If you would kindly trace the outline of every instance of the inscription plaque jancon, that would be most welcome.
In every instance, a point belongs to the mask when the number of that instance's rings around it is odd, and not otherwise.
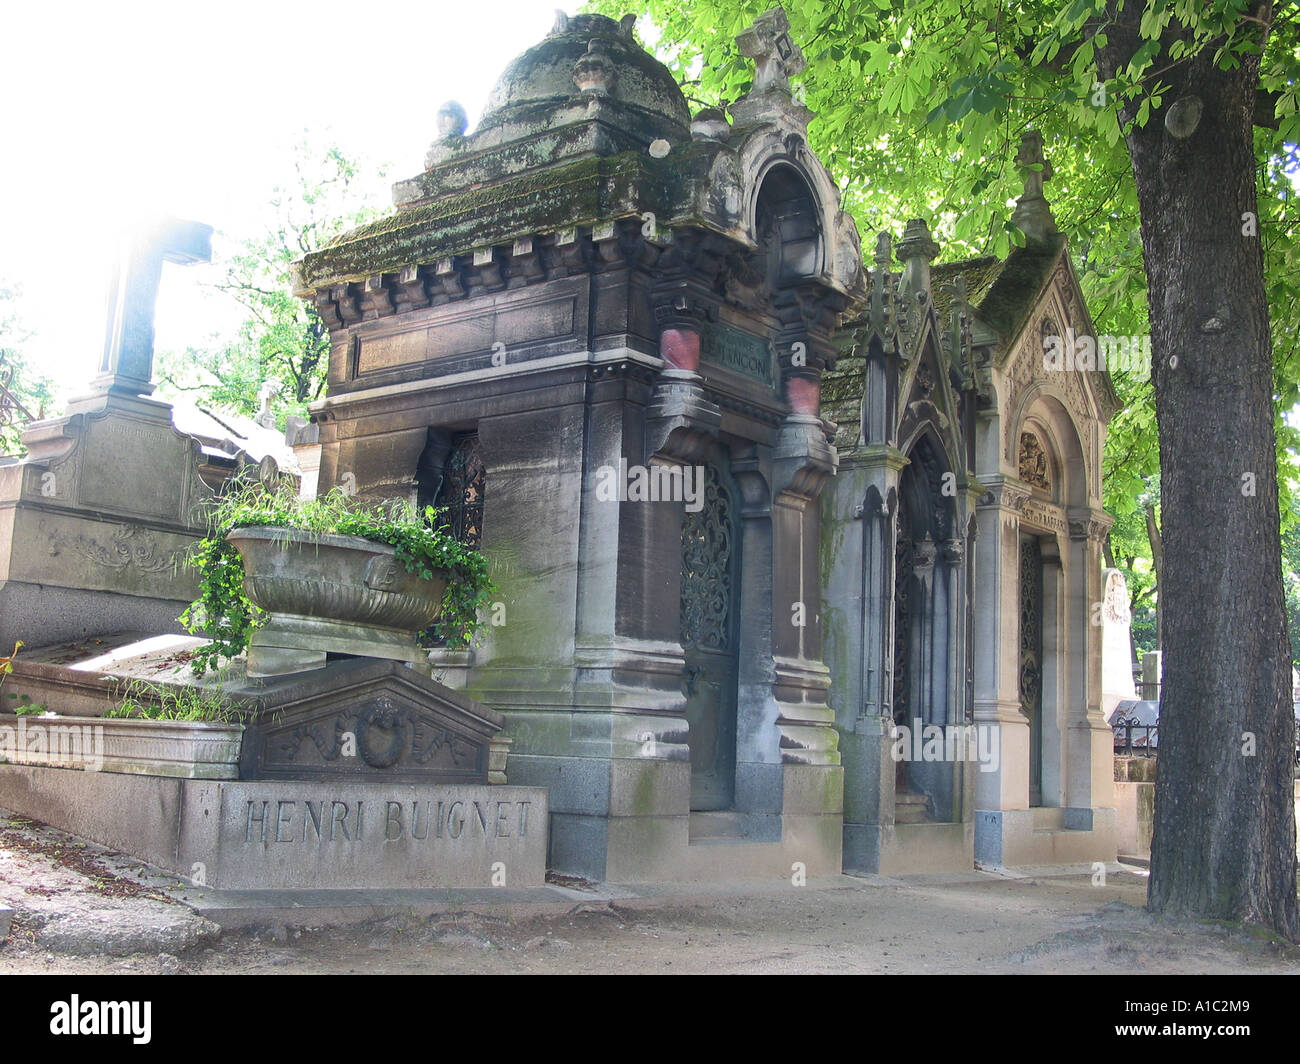
[[[777,383],[774,352],[768,341],[720,322],[710,322],[705,325],[701,333],[701,361],[715,365],[755,380],[767,387],[775,389]]]

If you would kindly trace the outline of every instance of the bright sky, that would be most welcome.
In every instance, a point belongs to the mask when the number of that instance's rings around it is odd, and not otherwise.
[[[388,163],[388,177],[371,179],[384,188],[418,172],[435,131],[434,112],[448,97],[460,100],[474,123],[497,76],[512,58],[545,35],[554,21],[555,0],[481,0],[466,5],[439,0],[391,0],[371,6],[338,0],[226,0],[219,4],[148,0],[8,4],[0,37],[0,98],[6,101],[0,174],[0,282],[22,284],[22,323],[35,334],[25,350],[68,391],[76,392],[92,375],[103,344],[106,288],[117,235],[134,220],[152,213],[197,219],[238,240],[262,225],[273,186],[291,180],[292,149],[305,135],[362,160],[368,175]],[[166,266],[158,310],[157,349],[198,344],[232,320],[225,300],[200,294],[198,267]]]

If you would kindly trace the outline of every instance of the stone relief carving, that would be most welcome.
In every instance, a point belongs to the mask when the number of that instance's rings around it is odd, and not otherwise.
[[[1019,441],[1018,474],[1020,479],[1031,486],[1050,491],[1051,485],[1047,455],[1036,435],[1031,432],[1021,432]]]
[[[1039,381],[1052,385],[1061,394],[1081,431],[1079,442],[1083,457],[1084,474],[1087,485],[1092,485],[1094,460],[1091,435],[1086,426],[1097,419],[1088,389],[1083,380],[1084,372],[1075,370],[1047,370],[1044,365],[1044,341],[1050,336],[1066,337],[1050,308],[1041,314],[1036,323],[1025,330],[1021,349],[1009,363],[1004,375],[1006,402],[1004,409],[1008,418],[1014,418],[1019,411],[1020,398],[1026,388]],[[1009,464],[1017,461],[1021,435],[1016,431],[1018,426],[1009,423],[1005,428],[1005,454]]]
[[[106,540],[91,536],[79,535],[69,539],[50,532],[42,521],[40,527],[49,534],[50,553],[56,556],[65,545],[82,556],[106,568],[120,572],[132,568],[142,573],[149,574],[164,572],[179,564],[178,556],[185,554],[184,550],[168,550],[160,545],[156,536],[136,526],[122,526]]]
[[[1122,574],[1117,571],[1112,571],[1108,574],[1105,590],[1103,612],[1105,619],[1117,624],[1131,624],[1131,610]]]
[[[445,747],[453,766],[459,767],[476,753],[474,746],[445,729],[433,729],[408,709],[396,706],[387,697],[381,697],[357,710],[346,710],[335,717],[332,734],[327,737],[316,724],[300,724],[278,747],[284,761],[296,761],[303,742],[309,739],[323,761],[333,762],[343,755],[349,735],[355,738],[357,756],[369,767],[382,769],[391,768],[404,759],[416,765],[426,765]]]

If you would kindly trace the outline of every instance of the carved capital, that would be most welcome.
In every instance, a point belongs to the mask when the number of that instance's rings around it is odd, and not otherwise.
[[[1007,481],[989,485],[976,502],[979,508],[995,507],[1021,514],[1032,493],[1026,488]]]
[[[1104,540],[1115,520],[1103,510],[1088,508],[1079,508],[1069,510],[1067,517],[1070,539],[1075,540],[1086,540],[1099,544]]]
[[[661,373],[648,408],[644,439],[646,461],[655,456],[663,456],[687,462],[703,461],[716,439],[721,425],[721,409],[706,397],[699,375],[688,370],[670,367]]]
[[[817,498],[828,478],[838,469],[838,454],[828,439],[825,425],[820,418],[807,414],[790,414],[782,424],[774,454],[774,494],[788,493],[807,499]]]

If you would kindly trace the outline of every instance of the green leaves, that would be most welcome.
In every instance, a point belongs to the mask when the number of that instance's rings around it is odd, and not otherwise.
[[[435,624],[436,633],[452,648],[468,646],[482,627],[477,615],[487,606],[494,587],[488,575],[487,560],[479,552],[458,542],[439,520],[439,512],[431,506],[419,512],[410,502],[396,501],[387,505],[365,505],[336,488],[316,500],[301,501],[290,485],[269,489],[256,482],[238,486],[222,500],[212,518],[210,533],[196,548],[192,559],[200,574],[200,596],[179,618],[191,633],[206,635],[211,641],[195,651],[191,664],[199,675],[245,650],[254,631],[265,621],[265,615],[246,598],[243,589],[243,566],[237,551],[225,540],[228,533],[238,527],[274,527],[329,534],[357,536],[396,547],[395,559],[425,580],[444,573],[448,579],[442,612]]]
[[[259,390],[265,381],[279,381],[282,386],[271,407],[278,417],[304,413],[304,405],[323,395],[329,359],[329,333],[312,304],[293,296],[290,283],[290,264],[347,230],[382,214],[376,203],[367,201],[358,187],[359,164],[333,145],[320,150],[304,142],[296,148],[296,186],[269,190],[268,199],[275,211],[274,223],[257,234],[235,242],[229,251],[218,241],[217,253],[224,256],[225,276],[213,286],[242,307],[246,315],[236,334],[209,346],[158,354],[158,379],[168,390],[192,393],[202,401],[251,415],[259,410]]]
[[[1014,88],[996,69],[987,73],[971,75],[957,79],[952,85],[948,99],[929,112],[926,120],[931,123],[940,122],[957,123],[972,111],[982,115],[1005,112],[1011,104]]]

